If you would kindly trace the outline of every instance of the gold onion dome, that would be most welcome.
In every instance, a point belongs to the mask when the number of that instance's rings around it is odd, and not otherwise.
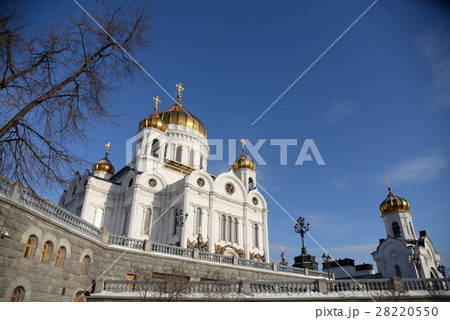
[[[158,105],[161,101],[158,96],[157,96],[152,99],[156,101],[155,102],[154,113],[152,114],[140,121],[139,126],[139,130],[146,127],[150,127],[155,128],[163,132],[167,132],[167,126],[166,124],[160,117],[157,113],[158,109]]]
[[[234,171],[238,170],[242,168],[247,168],[253,170],[255,170],[255,164],[251,159],[250,157],[245,154],[245,146],[244,148],[245,143],[244,139],[241,139],[242,147],[242,153],[235,161],[232,166],[232,168]]]
[[[385,200],[380,204],[380,210],[382,214],[386,214],[390,212],[401,210],[404,210],[409,211],[410,207],[410,205],[408,201],[402,198],[397,196],[391,192],[391,188],[389,187],[388,186],[389,193]]]
[[[109,152],[109,149],[111,145],[110,143],[104,145],[107,147],[107,150],[105,154],[105,157],[93,165],[92,169],[94,173],[95,172],[98,171],[108,173],[112,175],[113,175],[115,171],[114,167],[109,160],[107,156],[108,156]]]

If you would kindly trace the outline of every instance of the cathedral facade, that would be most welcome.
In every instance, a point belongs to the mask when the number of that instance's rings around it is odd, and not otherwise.
[[[179,84],[177,102],[166,110],[158,112],[159,97],[155,97],[155,108],[154,113],[143,119],[139,125],[132,161],[116,173],[108,158],[109,143],[105,157],[94,165],[91,173],[88,169],[83,175],[76,173],[68,189],[60,198],[59,205],[98,227],[106,229],[109,233],[135,239],[144,239],[154,242],[190,248],[201,245],[205,251],[269,262],[269,250],[266,200],[256,187],[256,177],[255,164],[245,153],[244,140],[242,146],[242,153],[228,171],[215,176],[207,172],[207,159],[209,152],[206,130],[202,122],[181,104],[181,84]]]

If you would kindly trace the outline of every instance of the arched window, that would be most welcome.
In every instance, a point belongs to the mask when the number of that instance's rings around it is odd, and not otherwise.
[[[154,157],[158,158],[159,156],[159,154],[160,144],[158,139],[154,139],[152,143],[151,151],[151,155]]]
[[[62,267],[64,263],[66,252],[66,251],[65,247],[60,247],[57,252],[55,266],[58,267]]]
[[[204,158],[202,155],[200,158],[200,168],[203,168],[204,166]]]
[[[176,235],[177,233],[177,219],[178,211],[177,207],[174,211],[173,222],[173,235]]]
[[[249,190],[253,190],[254,188],[254,183],[252,178],[249,178],[249,181],[248,186]]]
[[[50,260],[53,247],[52,243],[49,241],[48,241],[44,243],[44,245],[41,254],[40,262],[43,263],[48,263]]]
[[[259,248],[259,228],[257,223],[254,224],[253,233],[254,247]]]
[[[90,259],[91,258],[87,255],[83,258],[82,265],[81,274],[84,275],[82,274],[87,274],[89,269]]]
[[[392,225],[392,229],[394,237],[401,237],[401,232],[400,227],[397,222],[393,222]]]
[[[164,158],[167,158],[168,154],[168,144],[165,145]]]
[[[226,241],[227,241],[231,242],[232,240],[232,218],[230,217],[229,216],[227,220],[228,228],[227,233],[227,237]]]
[[[34,255],[34,253],[36,246],[37,242],[37,238],[34,236],[29,236],[23,252],[23,257],[28,259],[32,259]]]
[[[176,150],[176,158],[175,160],[179,162],[182,162],[182,147],[180,146],[178,146]]]
[[[10,302],[22,302],[24,301],[25,293],[25,289],[21,286],[19,286],[15,288],[11,294],[9,301]]]
[[[399,266],[400,265],[395,265],[395,270],[397,278],[398,277],[402,277],[401,270]]]

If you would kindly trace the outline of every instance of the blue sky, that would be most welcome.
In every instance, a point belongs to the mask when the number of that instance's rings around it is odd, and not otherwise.
[[[394,1],[380,0],[258,121],[252,125],[261,113],[374,2],[364,0],[324,1],[150,1],[154,11],[154,43],[151,48],[136,55],[137,59],[156,80],[171,94],[175,94],[175,83],[181,82],[185,88],[182,101],[186,108],[202,120],[211,139],[248,139],[254,144],[260,139],[268,139],[259,150],[267,165],[257,165],[258,181],[264,189],[296,219],[301,216],[311,223],[310,234],[336,258],[353,258],[358,263],[374,263],[369,253],[375,250],[379,239],[386,236],[378,207],[387,194],[384,177],[389,176],[394,193],[410,201],[416,231],[426,230],[440,253],[443,264],[450,266],[449,206],[450,172],[449,168],[450,58],[450,8],[441,1],[398,0]],[[118,125],[92,129],[90,146],[74,146],[74,151],[94,163],[103,156],[104,142],[112,142],[110,158],[117,170],[125,164],[125,141],[137,132],[138,122],[152,111],[154,95],[161,97],[160,109],[170,107],[171,101],[157,85],[147,77],[126,84],[115,96],[115,112],[124,114],[117,120]],[[269,237],[272,261],[279,262],[281,244],[285,246],[289,262],[300,253],[301,239],[293,231],[294,222],[267,196],[269,209]],[[50,16],[70,12],[77,15],[81,11],[73,1],[36,3],[25,1],[27,12],[42,23]],[[304,139],[313,139],[327,165],[319,167],[314,161],[298,166],[294,165]],[[288,147],[288,165],[280,166],[280,148],[269,145],[269,139],[298,139],[298,146]],[[215,175],[229,169],[226,143],[224,161],[209,161],[209,171]],[[320,263],[322,252],[312,239],[306,238],[308,252],[315,255]],[[97,4],[89,1],[79,1],[89,12]]]

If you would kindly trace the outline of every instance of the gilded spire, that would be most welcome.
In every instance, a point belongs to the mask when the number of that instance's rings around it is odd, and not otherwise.
[[[242,147],[242,152],[244,155],[245,151],[245,145],[246,143],[244,139],[243,138],[240,140]]]
[[[105,155],[108,156],[109,152],[109,150],[111,146],[110,142],[109,141],[106,145],[105,143],[106,148],[106,152]]]
[[[178,89],[177,102],[180,102],[181,98],[181,93],[184,89],[184,86],[183,88],[181,83],[180,83],[175,85]]]
[[[161,103],[161,99],[160,101],[159,96],[155,96],[157,97],[153,97],[153,99],[155,102],[154,113],[156,114],[158,110],[158,104]]]

